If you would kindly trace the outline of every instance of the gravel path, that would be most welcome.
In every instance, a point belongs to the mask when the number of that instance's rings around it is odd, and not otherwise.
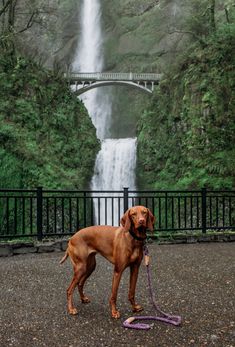
[[[153,283],[161,308],[167,312],[181,315],[183,319],[182,327],[171,326],[155,321],[153,328],[148,331],[127,330],[122,327],[122,321],[132,315],[127,298],[127,291],[129,271],[125,272],[120,286],[118,303],[122,316],[121,320],[114,320],[110,318],[108,299],[110,294],[112,274],[112,265],[99,256],[97,260],[97,268],[87,283],[86,290],[92,301],[89,305],[80,304],[76,294],[76,303],[79,307],[79,315],[71,317],[66,313],[66,289],[72,277],[71,265],[69,261],[60,266],[59,261],[64,253],[58,252],[43,254],[34,254],[14,256],[0,259],[0,347],[14,346],[31,347],[51,346],[76,347],[124,346],[147,347],[200,347],[204,346],[229,347],[235,346],[235,243],[210,243],[208,244],[178,245],[161,246],[154,244],[149,246],[153,279]],[[142,264],[139,277],[137,291],[138,302],[144,306],[144,316],[152,313],[148,298],[146,271]]]

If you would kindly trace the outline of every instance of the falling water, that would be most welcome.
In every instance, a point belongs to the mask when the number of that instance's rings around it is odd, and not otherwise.
[[[136,143],[136,139],[131,138],[119,139],[114,139],[108,138],[111,124],[111,116],[112,104],[110,99],[101,89],[98,88],[85,93],[82,99],[87,108],[97,132],[97,136],[101,141],[101,149],[97,156],[95,166],[95,171],[91,183],[91,190],[120,190],[124,187],[128,187],[135,190]],[[101,8],[99,0],[83,0],[81,14],[81,34],[74,60],[73,67],[73,71],[88,72],[101,72],[104,67],[103,57],[102,53],[103,39],[101,24]],[[102,224],[118,224],[119,220],[114,218],[113,216],[117,215],[117,209],[122,210],[123,206],[120,207],[120,198],[119,201],[119,206],[112,206],[112,213],[107,212],[105,220],[103,216],[99,221],[96,215],[96,222]],[[98,203],[95,202],[95,211],[97,216]],[[102,205],[102,200],[99,207],[103,209],[108,207]],[[106,217],[112,215],[112,219]]]
[[[92,187],[106,187],[110,190],[119,190],[124,187],[128,187],[134,190],[135,184],[135,177],[133,174],[133,169],[136,165],[136,153],[135,149],[136,145],[136,138],[127,138],[123,139],[107,139],[103,141],[102,145],[102,149],[97,155],[95,171],[92,181]]]
[[[100,20],[101,18],[101,9],[99,0],[83,0],[81,11],[79,15],[79,20],[81,24],[81,36],[77,48],[74,61],[72,66],[73,70],[85,73],[88,72],[99,72],[103,70],[102,39],[102,33]],[[109,132],[111,117],[111,103],[108,97],[98,89],[94,89],[85,93],[81,97],[91,117],[93,123],[96,128],[97,137],[101,140],[107,136]]]

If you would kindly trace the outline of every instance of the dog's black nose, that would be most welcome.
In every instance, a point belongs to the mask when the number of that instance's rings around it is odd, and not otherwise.
[[[141,225],[144,224],[145,220],[144,218],[140,218],[139,221],[140,226]]]

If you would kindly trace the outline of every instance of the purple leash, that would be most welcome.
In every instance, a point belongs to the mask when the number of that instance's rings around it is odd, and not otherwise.
[[[131,324],[136,320],[154,320],[161,321],[165,323],[174,325],[175,326],[179,326],[181,323],[181,317],[179,316],[167,314],[168,313],[163,312],[157,304],[155,300],[152,285],[151,275],[149,265],[149,253],[148,249],[146,245],[144,245],[145,265],[146,265],[148,282],[150,296],[156,315],[154,316],[139,316],[131,317],[127,319],[123,322],[123,326],[126,328],[136,329],[141,330],[147,330],[151,328],[152,324],[151,325],[143,323],[139,323]],[[160,315],[162,316],[157,316],[158,313],[162,314]]]

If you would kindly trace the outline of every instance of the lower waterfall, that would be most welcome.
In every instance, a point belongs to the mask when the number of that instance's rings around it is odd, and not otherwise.
[[[113,191],[122,190],[125,186],[132,190],[136,189],[135,188],[136,151],[136,138],[121,138],[119,139],[107,139],[103,140],[101,149],[97,156],[95,166],[94,175],[91,182],[91,189],[94,190],[115,190]],[[99,205],[95,198],[95,222],[98,224],[110,224],[119,225],[120,216],[123,212],[123,201],[118,198],[112,201],[107,199],[100,199]],[[108,196],[108,193],[104,193],[103,197]],[[99,210],[101,215],[98,221]],[[106,208],[106,213],[103,212]]]

